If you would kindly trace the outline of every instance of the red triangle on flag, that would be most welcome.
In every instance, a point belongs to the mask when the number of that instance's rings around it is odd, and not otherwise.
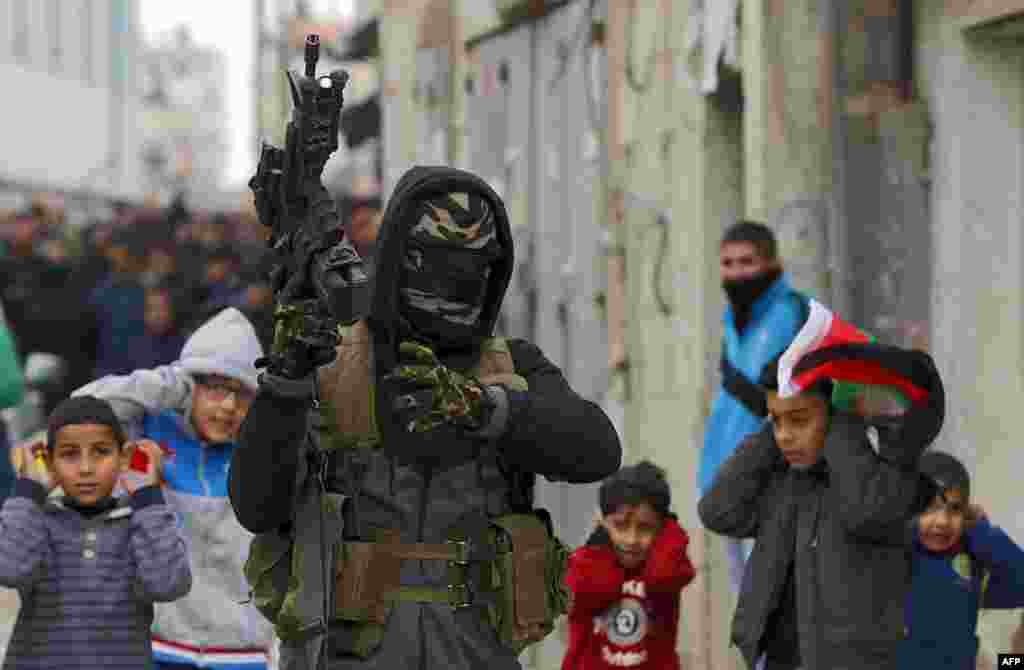
[[[809,298],[809,317],[779,361],[778,384],[780,397],[790,397],[806,389],[820,379],[825,379],[879,386],[890,386],[900,389],[913,403],[923,400],[930,394],[919,374],[911,375],[906,350],[873,343],[871,338],[861,330],[840,318],[822,304]]]

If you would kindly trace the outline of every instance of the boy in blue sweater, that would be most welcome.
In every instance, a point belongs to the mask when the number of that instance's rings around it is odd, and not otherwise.
[[[206,322],[186,342],[177,361],[167,366],[138,370],[128,375],[104,377],[74,392],[108,400],[129,434],[155,441],[164,451],[163,492],[170,507],[177,513],[189,552],[193,574],[193,586],[186,598],[157,606],[153,628],[153,653],[157,670],[266,670],[272,635],[270,624],[251,603],[243,569],[252,535],[237,520],[227,495],[228,468],[240,425],[258,388],[255,362],[264,352],[250,321],[238,310],[228,307]]]
[[[970,503],[970,478],[962,463],[952,456],[941,452],[928,452],[919,460],[920,471],[934,483],[937,492],[926,510],[918,516],[913,525],[913,565],[911,585],[905,602],[906,636],[899,648],[899,668],[944,668],[952,670],[975,670],[978,650],[976,631],[979,609],[1011,609],[1024,607],[1024,551],[1004,531],[990,523],[982,508]]]
[[[192,579],[186,546],[161,490],[162,458],[157,443],[140,439],[133,446],[148,456],[146,470],[137,488],[124,481],[131,494],[120,498],[112,495],[132,453],[120,423],[108,403],[88,395],[64,400],[49,417],[47,447],[42,447],[22,465],[12,493],[0,510],[0,585],[18,589],[21,605],[3,667],[22,670],[61,668],[78,669],[149,668],[154,603],[176,600],[188,594]],[[49,495],[58,486],[64,495]]]

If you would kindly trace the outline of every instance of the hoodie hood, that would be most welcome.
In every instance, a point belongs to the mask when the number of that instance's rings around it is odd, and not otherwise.
[[[236,379],[254,392],[258,390],[256,360],[265,354],[252,324],[238,309],[231,307],[223,310],[203,324],[185,343],[179,360],[182,368],[191,375],[213,374]]]
[[[375,250],[374,291],[368,321],[373,335],[375,356],[379,369],[392,369],[396,357],[399,340],[402,335],[399,302],[399,284],[411,229],[415,223],[411,215],[422,199],[458,192],[471,193],[485,199],[493,211],[495,232],[502,251],[501,257],[491,265],[485,296],[477,327],[481,339],[492,335],[513,270],[514,251],[507,211],[500,197],[479,177],[456,168],[419,166],[411,169],[397,183],[383,216]]]

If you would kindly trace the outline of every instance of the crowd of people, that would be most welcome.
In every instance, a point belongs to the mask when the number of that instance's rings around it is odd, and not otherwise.
[[[14,213],[5,223],[0,260],[0,297],[13,342],[22,359],[35,352],[57,355],[63,363],[63,379],[49,390],[45,410],[52,410],[57,400],[92,379],[173,362],[189,334],[223,307],[236,306],[250,317],[264,341],[269,337],[269,310],[271,302],[265,246],[262,241],[241,237],[227,214],[192,215],[179,203],[166,210],[146,209],[122,212],[113,221],[94,221],[79,229],[63,225],[53,213],[38,206]]]
[[[32,212],[18,214],[0,267],[7,332],[0,333],[0,404],[16,405],[23,390],[18,352],[48,352],[67,362],[68,376],[50,390],[45,438],[10,463],[16,478],[0,511],[0,585],[18,589],[22,604],[4,667],[264,668],[279,648],[281,668],[518,668],[518,653],[550,634],[559,615],[567,615],[569,635],[562,670],[681,670],[678,642],[682,592],[697,575],[664,469],[649,461],[623,466],[620,440],[600,406],[579,396],[537,346],[493,333],[512,268],[510,224],[500,197],[474,175],[446,168],[419,168],[398,183],[374,249],[375,290],[370,311],[346,331],[340,346],[298,333],[270,357],[271,298],[264,247],[232,240],[222,216],[193,222],[180,208],[84,230],[76,254]],[[725,296],[721,384],[710,408],[698,485],[700,523],[727,541],[737,607],[730,638],[752,670],[869,670],[936,667],[973,670],[981,655],[976,630],[981,610],[1024,608],[1024,552],[971,497],[976,487],[960,460],[933,447],[946,413],[942,380],[928,353],[879,344],[788,284],[771,229],[745,220],[728,229],[719,248]],[[549,514],[534,507],[533,486],[537,475],[570,484],[600,481],[595,526],[581,547],[568,548],[554,536]],[[899,390],[901,412],[878,414],[865,405],[860,390],[875,383]]]

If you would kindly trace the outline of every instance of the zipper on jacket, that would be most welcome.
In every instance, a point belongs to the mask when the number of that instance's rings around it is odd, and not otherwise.
[[[819,487],[816,499],[816,507],[812,538],[809,547],[812,549],[816,549],[818,545],[822,506],[822,500],[824,493],[823,489]]]
[[[208,497],[210,496],[210,487],[205,477],[206,463],[206,453],[207,449],[200,444],[199,450],[200,456],[197,468],[197,477],[201,483],[204,495]]]

